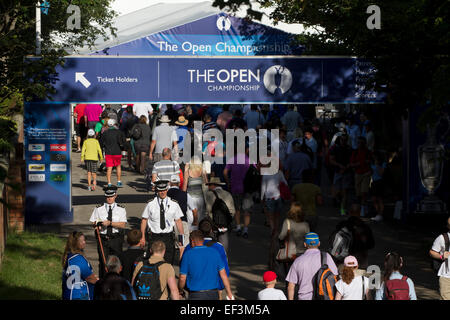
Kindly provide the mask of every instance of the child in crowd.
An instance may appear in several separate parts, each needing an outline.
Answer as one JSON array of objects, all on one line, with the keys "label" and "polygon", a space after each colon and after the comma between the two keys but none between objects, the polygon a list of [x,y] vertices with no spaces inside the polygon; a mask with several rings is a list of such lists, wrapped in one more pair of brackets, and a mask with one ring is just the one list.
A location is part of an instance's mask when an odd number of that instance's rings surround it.
[{"label": "child in crowd", "polygon": [[[95,137],[95,131],[92,129],[88,129],[88,138],[84,142],[82,148],[81,158],[81,162],[86,164],[87,175],[88,185],[88,191],[94,191],[96,187],[97,182],[96,181],[97,164],[99,160],[102,161],[103,159],[102,151],[99,142]],[[91,186],[91,179],[93,179],[93,182]]]},{"label": "child in crowd", "polygon": [[287,300],[287,299],[283,291],[278,289],[274,288],[276,284],[277,280],[275,279],[277,278],[276,274],[272,271],[266,271],[263,276],[263,281],[266,288],[258,292],[258,300]]}]

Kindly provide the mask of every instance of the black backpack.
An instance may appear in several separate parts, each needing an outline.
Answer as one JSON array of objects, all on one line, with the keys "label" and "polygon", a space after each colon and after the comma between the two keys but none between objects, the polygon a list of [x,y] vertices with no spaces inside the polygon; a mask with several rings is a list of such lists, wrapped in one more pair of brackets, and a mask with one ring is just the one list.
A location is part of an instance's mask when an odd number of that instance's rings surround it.
[{"label": "black backpack", "polygon": [[250,194],[255,192],[259,192],[261,187],[261,176],[257,169],[252,165],[250,165],[249,168],[246,173],[244,180],[244,192]]},{"label": "black backpack", "polygon": [[137,125],[133,128],[132,133],[132,138],[135,140],[137,140],[141,138],[142,136],[142,130],[140,126],[138,125]]},{"label": "black backpack", "polygon": [[215,226],[216,227],[220,228],[224,227],[228,227],[231,223],[232,221],[232,217],[228,207],[224,201],[220,198],[218,196],[216,191],[212,191],[215,195],[216,198],[214,202],[211,210],[212,212],[212,219]]},{"label": "black backpack", "polygon": [[138,300],[159,300],[162,294],[160,280],[159,266],[168,262],[162,261],[155,264],[150,264],[147,258],[146,260],[143,261],[143,265],[136,277],[133,287],[135,293]]},{"label": "black backpack", "polygon": [[[432,258],[432,267],[435,273],[437,273],[439,270],[443,262],[442,260]],[[445,245],[445,251],[449,251],[450,245],[449,237],[447,232],[442,233],[442,235],[444,237]],[[448,260],[449,259],[445,260],[446,270],[448,270]]]}]

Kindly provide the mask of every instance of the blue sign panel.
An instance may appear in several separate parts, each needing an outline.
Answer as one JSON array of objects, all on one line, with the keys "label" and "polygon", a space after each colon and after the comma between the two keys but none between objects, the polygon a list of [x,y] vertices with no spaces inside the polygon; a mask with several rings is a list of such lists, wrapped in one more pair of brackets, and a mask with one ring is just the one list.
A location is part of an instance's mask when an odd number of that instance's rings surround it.
[{"label": "blue sign panel", "polygon": [[94,55],[109,55],[113,56],[140,55],[193,56],[244,56],[267,55],[299,55],[303,53],[303,47],[294,41],[295,35],[290,34],[274,28],[221,13],[214,15],[161,32],[153,34],[94,53]]},{"label": "blue sign panel", "polygon": [[283,58],[279,57],[227,58],[142,57],[138,58],[126,57],[122,58],[114,57],[67,57],[65,66],[58,69],[59,79],[55,86],[57,93],[52,97],[54,101],[77,102],[160,102],[183,103],[334,103],[378,103],[384,101],[384,95],[373,92],[365,92],[363,79],[376,71],[368,63],[354,58],[311,58],[303,57]]},{"label": "blue sign panel", "polygon": [[25,105],[24,120],[26,171],[26,184],[25,215],[27,223],[31,224],[54,223],[64,223],[73,221],[73,214],[71,210],[71,172],[70,161],[71,123],[70,104],[42,104],[28,103]]}]

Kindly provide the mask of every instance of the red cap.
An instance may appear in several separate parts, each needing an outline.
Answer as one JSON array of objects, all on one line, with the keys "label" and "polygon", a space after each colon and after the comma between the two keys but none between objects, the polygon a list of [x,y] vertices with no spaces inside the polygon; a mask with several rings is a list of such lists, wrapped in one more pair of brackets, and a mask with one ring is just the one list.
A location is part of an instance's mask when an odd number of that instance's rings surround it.
[{"label": "red cap", "polygon": [[266,282],[270,282],[276,280],[277,276],[276,275],[273,271],[268,271],[264,273],[263,277],[263,281]]}]

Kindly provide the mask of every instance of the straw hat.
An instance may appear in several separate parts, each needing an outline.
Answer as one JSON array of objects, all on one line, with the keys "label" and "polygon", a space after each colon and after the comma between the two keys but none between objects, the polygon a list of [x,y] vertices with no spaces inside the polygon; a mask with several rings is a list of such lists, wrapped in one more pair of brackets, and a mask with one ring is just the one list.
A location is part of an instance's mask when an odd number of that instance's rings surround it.
[{"label": "straw hat", "polygon": [[222,183],[219,177],[211,177],[210,181],[205,185],[221,185],[223,186],[227,184],[223,182]]},{"label": "straw hat", "polygon": [[185,118],[184,116],[179,116],[178,119],[179,120],[175,122],[176,125],[185,126],[190,122],[186,119]]}]

